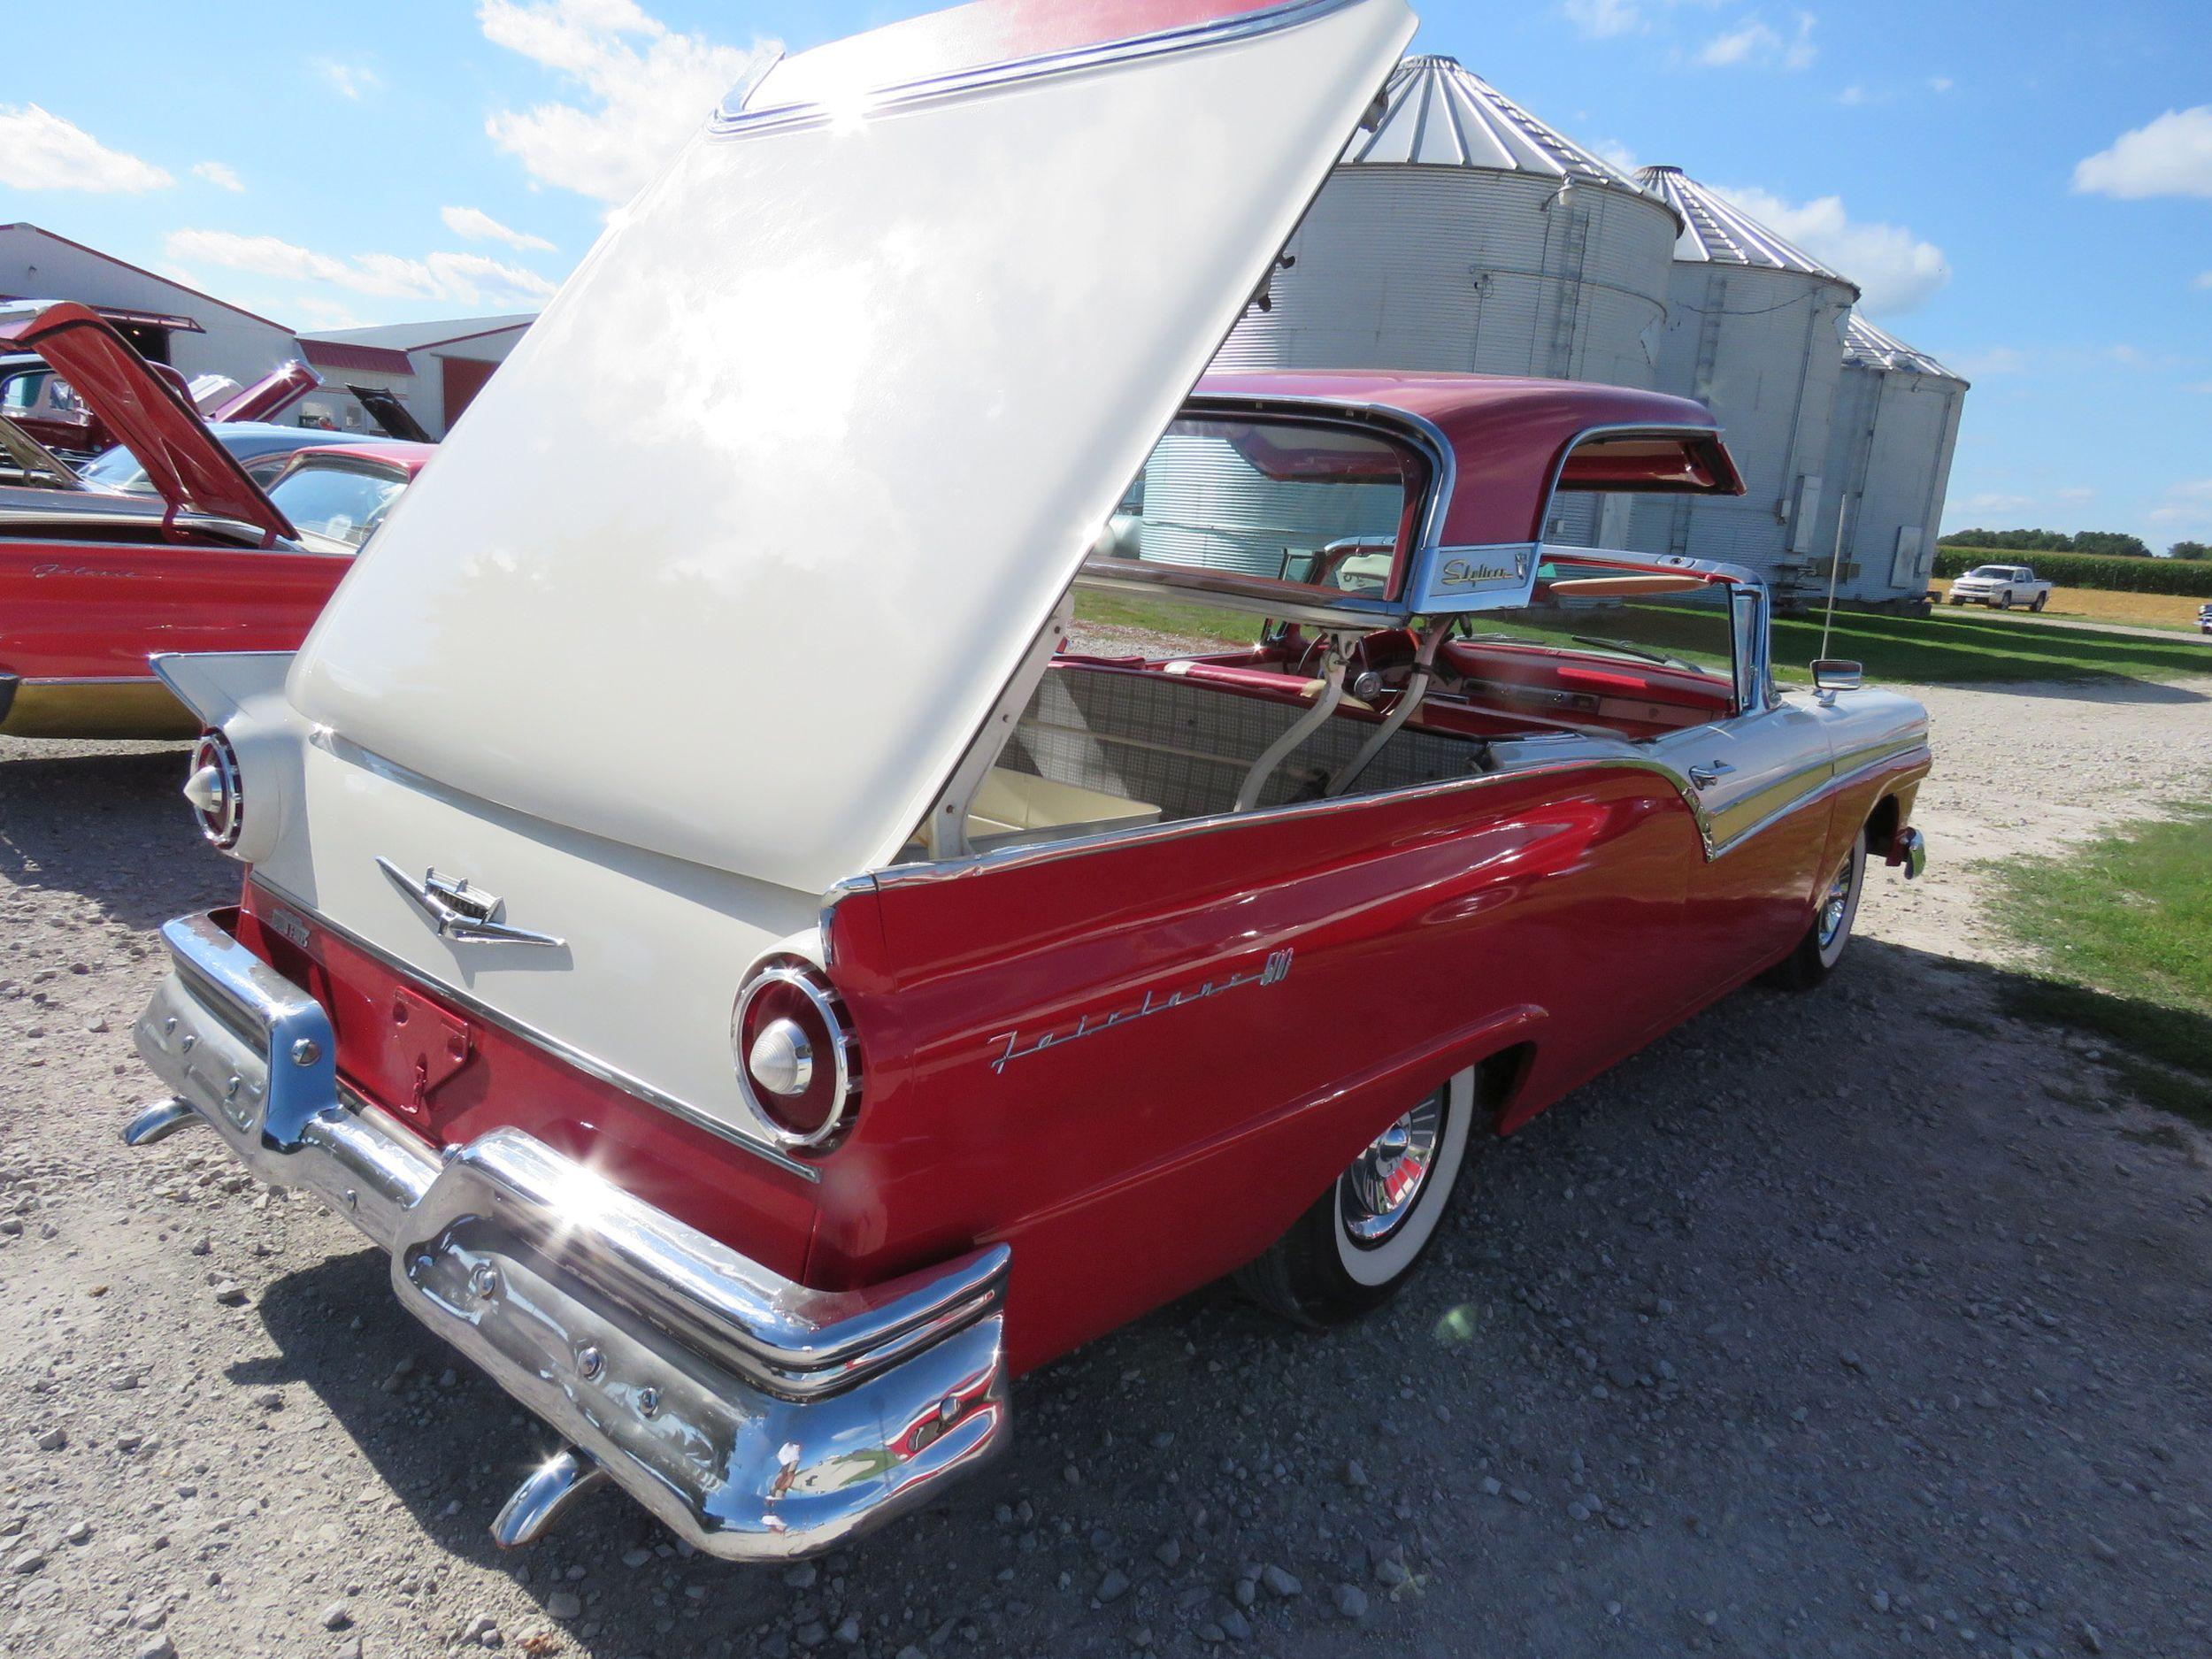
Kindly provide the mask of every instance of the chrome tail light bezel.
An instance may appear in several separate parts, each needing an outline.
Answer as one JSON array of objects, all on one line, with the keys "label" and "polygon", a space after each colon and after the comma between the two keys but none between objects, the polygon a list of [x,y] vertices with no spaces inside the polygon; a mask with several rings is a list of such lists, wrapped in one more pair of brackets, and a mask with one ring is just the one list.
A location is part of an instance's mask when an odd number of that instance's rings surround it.
[{"label": "chrome tail light bezel", "polygon": [[[822,1153],[831,1148],[849,1132],[856,1114],[863,1086],[859,1050],[841,998],[816,965],[798,956],[780,955],[764,959],[749,973],[733,1004],[730,1024],[731,1047],[742,1099],[756,1125],[779,1148],[793,1153]],[[750,1062],[752,1047],[759,1033],[749,1031],[749,1019],[761,997],[773,988],[794,992],[819,1026],[819,1041],[808,1043],[814,1071],[827,1070],[830,1100],[823,1122],[810,1129],[801,1129],[783,1121],[754,1077]]]},{"label": "chrome tail light bezel", "polygon": [[237,754],[230,741],[219,729],[204,731],[191,754],[184,792],[205,840],[219,851],[234,854],[244,830],[245,816],[242,776]]}]

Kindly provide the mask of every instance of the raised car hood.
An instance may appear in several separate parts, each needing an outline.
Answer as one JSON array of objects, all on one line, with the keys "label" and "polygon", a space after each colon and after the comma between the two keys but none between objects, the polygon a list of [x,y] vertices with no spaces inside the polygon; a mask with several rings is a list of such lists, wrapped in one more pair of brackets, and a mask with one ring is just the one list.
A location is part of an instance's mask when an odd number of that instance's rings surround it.
[{"label": "raised car hood", "polygon": [[271,421],[322,384],[322,376],[303,361],[294,359],[283,362],[257,383],[238,391],[207,415],[208,421]]},{"label": "raised car hood", "polygon": [[927,811],[1164,425],[1253,293],[1412,33],[1402,0],[995,0],[892,27],[785,62],[726,107],[612,226],[481,395],[344,583],[295,663],[288,694],[299,711],[400,767],[544,820],[813,893],[890,859]]},{"label": "raised car hood", "polygon": [[135,457],[173,512],[194,512],[246,523],[262,530],[268,540],[292,537],[292,526],[210,433],[188,398],[150,366],[110,324],[87,307],[71,302],[26,309],[0,307],[0,347],[34,350],[76,390],[111,434]]}]

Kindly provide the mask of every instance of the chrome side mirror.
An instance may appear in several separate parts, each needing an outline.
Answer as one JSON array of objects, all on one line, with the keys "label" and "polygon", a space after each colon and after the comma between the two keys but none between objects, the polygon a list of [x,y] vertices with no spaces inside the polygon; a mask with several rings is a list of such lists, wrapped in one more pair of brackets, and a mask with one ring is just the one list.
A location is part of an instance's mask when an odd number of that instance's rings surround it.
[{"label": "chrome side mirror", "polygon": [[1816,695],[1824,705],[1832,703],[1837,692],[1861,689],[1863,678],[1863,665],[1859,662],[1839,659],[1817,659],[1811,664],[1811,670]]}]

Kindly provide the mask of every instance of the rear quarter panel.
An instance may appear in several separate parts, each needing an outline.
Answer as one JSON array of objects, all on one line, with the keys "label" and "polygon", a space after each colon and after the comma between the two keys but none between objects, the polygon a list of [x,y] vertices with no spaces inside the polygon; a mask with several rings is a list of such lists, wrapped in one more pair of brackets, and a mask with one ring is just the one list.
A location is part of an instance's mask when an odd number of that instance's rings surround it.
[{"label": "rear quarter panel", "polygon": [[1494,780],[1146,837],[1077,853],[882,884],[842,898],[829,926],[833,972],[853,1015],[871,1081],[855,1138],[826,1162],[810,1281],[857,1285],[985,1240],[1014,1245],[1010,1340],[1018,1367],[1032,1366],[1232,1269],[1262,1251],[1387,1123],[1457,1070],[1522,1042],[1535,1046],[1516,1105],[1555,1097],[1637,1047],[1679,1006],[1663,967],[1700,840],[1678,795],[1651,772],[1624,768]]}]

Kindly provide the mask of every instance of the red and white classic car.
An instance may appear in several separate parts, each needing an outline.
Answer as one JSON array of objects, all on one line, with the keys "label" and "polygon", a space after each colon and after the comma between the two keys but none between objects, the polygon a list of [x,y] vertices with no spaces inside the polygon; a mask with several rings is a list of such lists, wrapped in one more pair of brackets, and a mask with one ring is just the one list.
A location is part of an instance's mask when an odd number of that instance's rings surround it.
[{"label": "red and white classic car", "polygon": [[[1224,1274],[1306,1325],[1358,1315],[1402,1285],[1440,1227],[1473,1137],[1504,1132],[1754,974],[1816,981],[1844,950],[1870,855],[1916,867],[1913,795],[1930,763],[1923,710],[1825,664],[1815,695],[1777,692],[1760,582],[1724,566],[1544,544],[1556,491],[1738,491],[1737,471],[1702,406],[1632,389],[1440,374],[1201,375],[1409,37],[1402,0],[994,0],[794,58],[741,92],[616,223],[392,517],[298,654],[164,658],[159,672],[208,724],[188,789],[208,837],[249,865],[239,905],[165,928],[177,966],[137,1029],[168,1094],[128,1127],[134,1145],[208,1125],[260,1177],[317,1194],[389,1251],[396,1295],[568,1442],[514,1492],[494,1533],[521,1543],[609,1479],[699,1549],[736,1560],[806,1555],[917,1506],[1008,1443],[1012,1377]],[[1069,647],[1071,611],[1091,594],[1209,606],[1251,644],[1174,660],[1099,656]],[[578,416],[576,385],[609,412],[675,401],[677,420]]]},{"label": "red and white classic car", "polygon": [[[135,459],[149,495],[91,488],[18,437],[0,441],[11,461],[0,495],[0,735],[79,738],[189,738],[202,726],[155,678],[147,659],[158,652],[296,649],[348,567],[361,520],[349,517],[337,536],[296,526],[280,500],[340,516],[349,480],[332,475],[261,487],[172,381],[144,361],[110,324],[82,305],[0,308],[0,343],[32,350]],[[373,454],[348,445],[323,466],[401,478],[384,492],[382,506],[425,462],[426,447],[386,444]],[[231,403],[257,420],[314,383],[313,372],[288,365]],[[355,485],[350,496],[365,503],[378,491]]]}]

